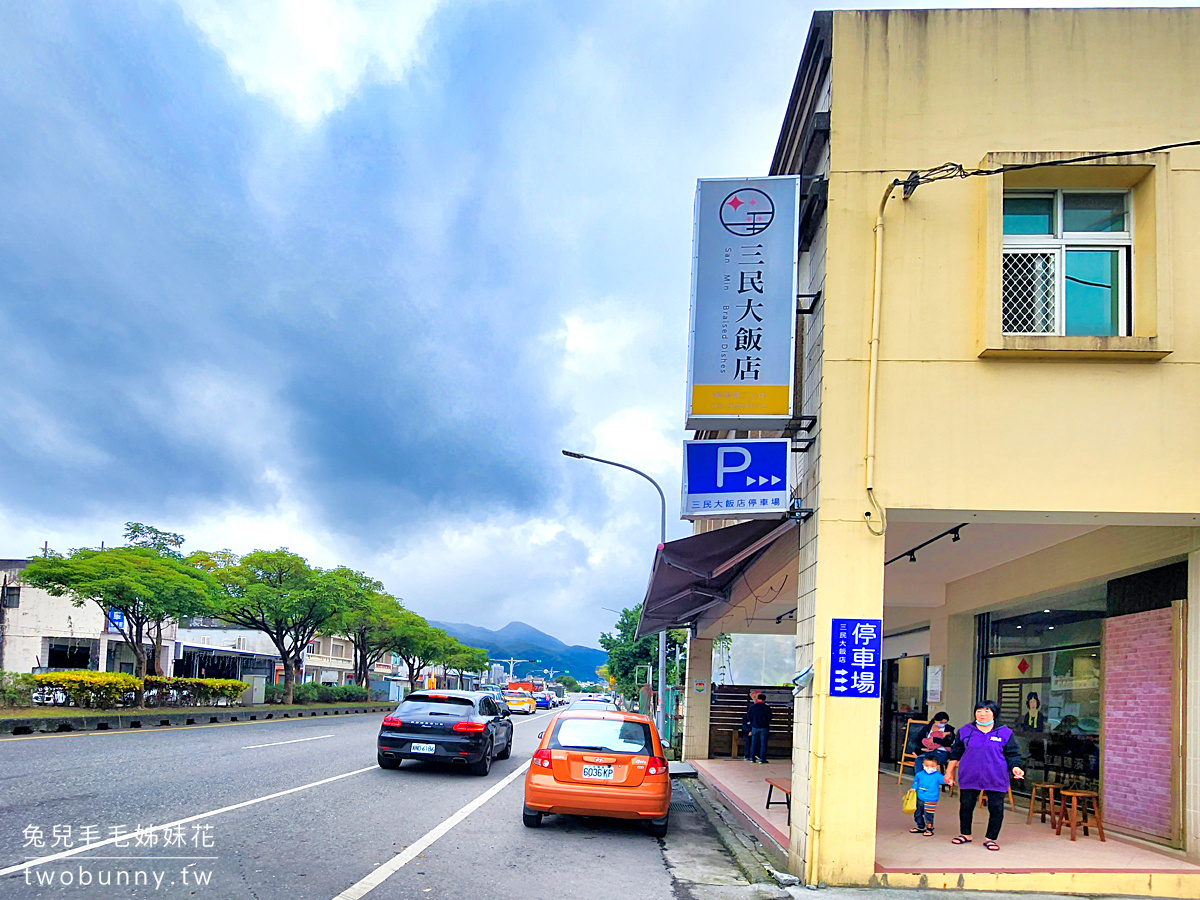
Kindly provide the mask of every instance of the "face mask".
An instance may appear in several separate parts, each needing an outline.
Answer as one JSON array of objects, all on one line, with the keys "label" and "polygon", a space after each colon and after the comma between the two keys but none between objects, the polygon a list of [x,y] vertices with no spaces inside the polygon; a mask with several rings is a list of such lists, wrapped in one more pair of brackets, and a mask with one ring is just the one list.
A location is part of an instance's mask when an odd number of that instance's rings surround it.
[{"label": "face mask", "polygon": [[931,767],[927,767],[923,769],[927,773],[932,774],[937,771],[938,771],[936,767],[930,768]]},{"label": "face mask", "polygon": [[992,724],[993,719],[991,715],[983,716],[977,715],[976,720],[977,724],[985,726]]}]

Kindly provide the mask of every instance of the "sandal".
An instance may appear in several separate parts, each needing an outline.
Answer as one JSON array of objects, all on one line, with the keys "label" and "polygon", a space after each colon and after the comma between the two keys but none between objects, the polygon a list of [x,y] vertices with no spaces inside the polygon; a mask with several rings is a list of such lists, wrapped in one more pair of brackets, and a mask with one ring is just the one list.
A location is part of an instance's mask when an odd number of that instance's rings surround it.
[{"label": "sandal", "polygon": [[923,835],[924,836],[933,836],[935,832],[932,828],[926,830],[922,833]]},{"label": "sandal", "polygon": [[990,840],[985,840],[983,845],[987,850],[992,851],[1000,851],[1000,846],[997,842]]},{"label": "sandal", "polygon": [[920,834],[924,833],[925,829],[921,828],[914,827],[909,829],[909,833],[914,834]]},{"label": "sandal", "polygon": [[951,841],[952,844],[960,845],[973,842],[973,838],[964,835],[960,835]]}]

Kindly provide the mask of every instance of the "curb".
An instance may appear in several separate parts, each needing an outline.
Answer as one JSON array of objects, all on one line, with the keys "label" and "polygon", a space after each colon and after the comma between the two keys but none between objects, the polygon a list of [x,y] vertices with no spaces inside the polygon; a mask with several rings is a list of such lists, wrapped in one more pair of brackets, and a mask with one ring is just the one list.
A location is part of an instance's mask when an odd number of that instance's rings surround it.
[{"label": "curb", "polygon": [[395,705],[361,704],[308,710],[292,709],[274,712],[267,708],[253,708],[196,707],[180,711],[151,709],[102,715],[47,717],[24,717],[0,718],[0,734],[18,736],[39,733],[63,733],[180,726],[190,726],[324,716],[391,712]]},{"label": "curb", "polygon": [[799,879],[787,873],[779,872],[756,847],[727,821],[721,809],[709,794],[709,789],[698,780],[688,782],[687,791],[693,797],[716,831],[722,843],[731,854],[749,882],[761,884],[773,884],[783,887],[799,884]]}]

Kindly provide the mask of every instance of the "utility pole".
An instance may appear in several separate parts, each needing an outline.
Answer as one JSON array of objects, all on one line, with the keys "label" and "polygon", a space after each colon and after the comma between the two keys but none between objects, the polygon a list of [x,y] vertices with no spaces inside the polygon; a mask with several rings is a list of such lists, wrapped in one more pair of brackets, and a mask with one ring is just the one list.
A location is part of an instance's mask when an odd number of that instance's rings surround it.
[{"label": "utility pole", "polygon": [[505,659],[489,660],[489,665],[493,662],[509,666],[509,680],[514,680],[514,667],[516,663],[526,662],[530,662],[533,660],[511,658]]},{"label": "utility pole", "polygon": [[[576,459],[585,459],[609,465],[635,473],[651,483],[659,494],[661,507],[659,550],[666,544],[666,505],[665,496],[661,487],[655,479],[640,470],[625,464],[563,449],[561,453],[565,456]],[[665,627],[658,635],[658,701],[655,719],[658,732],[662,736],[664,728],[666,692],[665,676],[667,652]]]}]

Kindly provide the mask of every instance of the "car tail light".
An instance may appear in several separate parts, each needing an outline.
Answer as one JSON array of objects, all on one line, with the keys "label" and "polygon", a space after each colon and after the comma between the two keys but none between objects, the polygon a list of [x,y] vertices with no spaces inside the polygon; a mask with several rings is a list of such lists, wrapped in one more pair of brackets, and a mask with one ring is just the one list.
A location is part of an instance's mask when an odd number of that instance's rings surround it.
[{"label": "car tail light", "polygon": [[647,775],[666,774],[668,771],[668,763],[663,757],[649,757],[646,773]]},{"label": "car tail light", "polygon": [[458,721],[453,726],[453,730],[457,732],[464,732],[477,733],[485,731],[487,727],[485,723],[466,721]]},{"label": "car tail light", "polygon": [[551,752],[547,749],[539,749],[533,755],[532,760],[532,764],[547,768],[552,768],[552,757]]},{"label": "car tail light", "polygon": [[389,715],[384,717],[382,724],[383,727],[396,728],[402,727],[403,723],[401,719],[397,717]]}]

